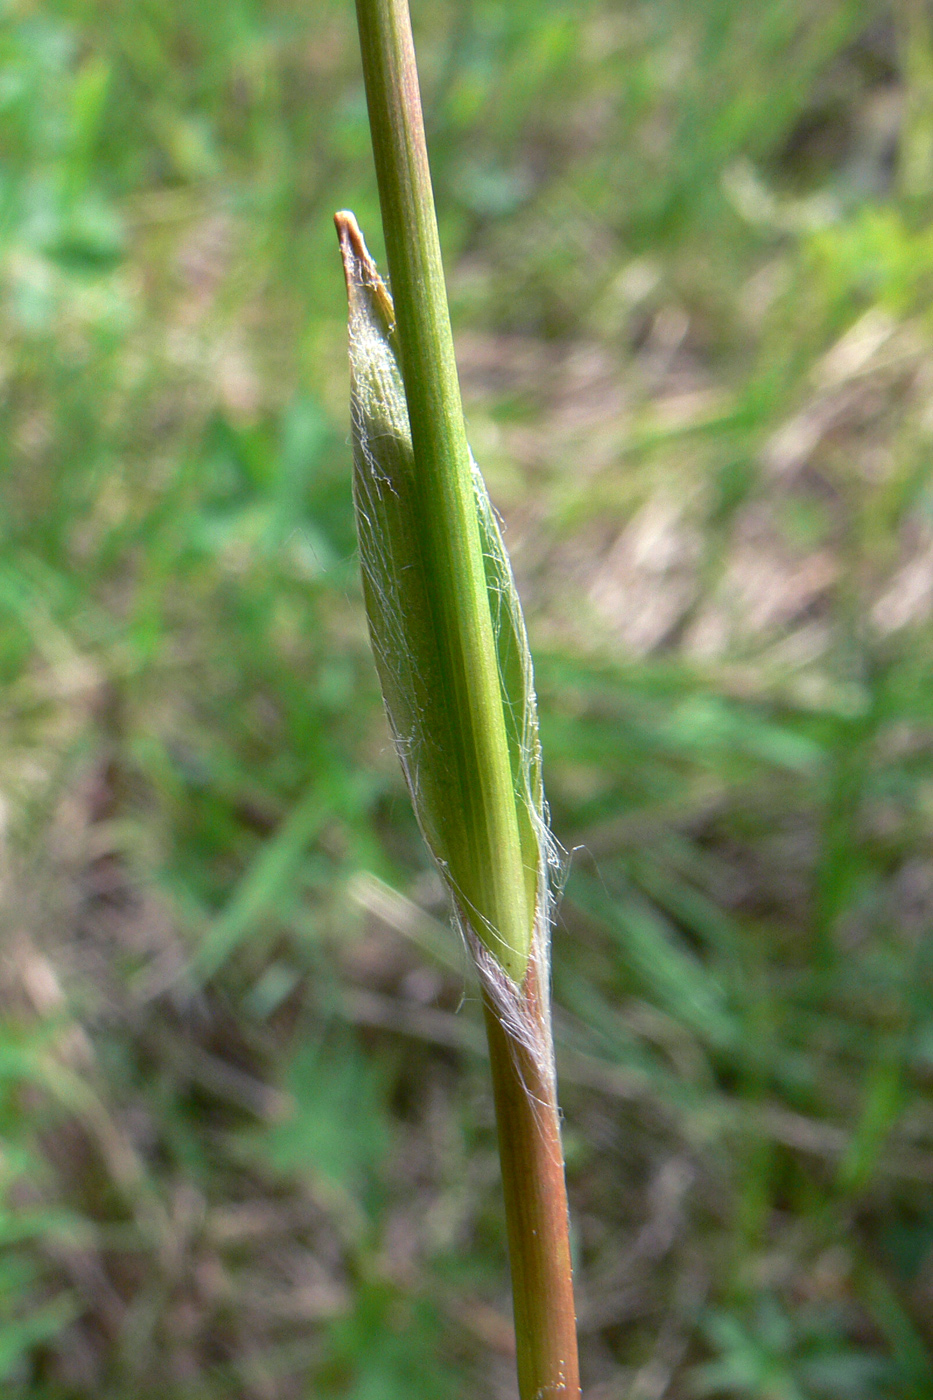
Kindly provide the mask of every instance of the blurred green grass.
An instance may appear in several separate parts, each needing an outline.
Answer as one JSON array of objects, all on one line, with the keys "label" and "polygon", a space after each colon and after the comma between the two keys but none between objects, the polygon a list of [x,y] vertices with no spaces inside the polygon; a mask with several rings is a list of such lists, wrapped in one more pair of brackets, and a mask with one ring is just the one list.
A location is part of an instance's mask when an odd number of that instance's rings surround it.
[{"label": "blurred green grass", "polygon": [[[925,1398],[931,1392],[933,764],[933,495],[929,467],[933,370],[933,22],[922,3],[462,1],[414,7],[437,192],[472,440],[505,519],[534,640],[552,824],[572,856],[555,941],[555,992],[587,1393],[590,1397]],[[0,1051],[0,1374],[11,1396],[417,1398],[513,1394],[501,1210],[477,1007],[395,768],[365,639],[351,525],[343,292],[330,214],[352,206],[378,251],[379,223],[350,5],[247,0],[225,6],[18,2],[0,11],[0,454],[0,777],[4,822]]]}]

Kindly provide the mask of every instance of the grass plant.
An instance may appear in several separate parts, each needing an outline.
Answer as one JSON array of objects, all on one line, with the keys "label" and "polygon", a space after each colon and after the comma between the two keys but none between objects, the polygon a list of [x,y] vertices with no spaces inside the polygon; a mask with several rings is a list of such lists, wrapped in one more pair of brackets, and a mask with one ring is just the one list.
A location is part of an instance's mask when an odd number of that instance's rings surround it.
[{"label": "grass plant", "polygon": [[466,440],[434,208],[407,0],[358,0],[357,14],[394,306],[350,214],[336,216],[349,295],[355,499],[369,627],[389,719],[422,831],[451,895],[458,922],[473,954],[482,984],[498,1124],[513,1286],[519,1384],[522,1398],[580,1396],[566,1196],[551,1039],[548,974],[551,904],[548,883],[551,848],[545,818],[531,661],[521,609],[497,524]]}]

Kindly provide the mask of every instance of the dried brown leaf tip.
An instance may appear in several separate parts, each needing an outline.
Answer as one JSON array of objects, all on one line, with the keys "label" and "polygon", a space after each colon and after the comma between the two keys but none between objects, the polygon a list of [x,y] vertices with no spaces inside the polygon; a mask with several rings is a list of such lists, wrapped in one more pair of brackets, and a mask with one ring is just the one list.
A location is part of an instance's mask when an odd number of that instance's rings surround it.
[{"label": "dried brown leaf tip", "polygon": [[364,290],[368,292],[371,302],[383,321],[386,333],[392,335],[395,328],[395,319],[393,303],[387,288],[367,247],[355,215],[350,211],[339,211],[334,215],[347,287],[348,300],[352,314],[357,308],[360,292]]}]

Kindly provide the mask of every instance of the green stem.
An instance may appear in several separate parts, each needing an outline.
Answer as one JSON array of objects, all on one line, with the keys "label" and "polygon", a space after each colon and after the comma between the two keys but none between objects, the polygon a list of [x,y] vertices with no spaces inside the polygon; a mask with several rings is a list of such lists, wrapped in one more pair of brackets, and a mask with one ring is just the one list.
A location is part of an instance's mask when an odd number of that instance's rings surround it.
[{"label": "green stem", "polygon": [[470,850],[468,866],[477,873],[478,889],[461,892],[467,913],[513,953],[512,962],[524,968],[534,916],[528,902],[489,601],[429,171],[407,0],[357,0],[357,17],[400,356],[415,459],[414,505],[426,576],[430,581],[430,611],[448,697],[451,804],[459,805]]},{"label": "green stem", "polygon": [[[407,0],[356,0],[364,72],[396,321],[395,335],[410,425],[413,466],[409,479],[401,464],[384,478],[394,485],[378,508],[424,585],[415,613],[428,615],[433,673],[446,701],[430,711],[444,755],[438,788],[470,850],[458,868],[471,872],[469,890],[453,878],[456,901],[496,965],[485,969],[485,1005],[498,1127],[513,1287],[521,1400],[580,1400],[564,1173],[540,948],[529,958],[535,921],[547,919],[542,870],[524,870],[515,779],[511,766],[500,663],[494,634],[471,458],[467,447],[429,172]],[[378,282],[349,216],[337,216],[346,262],[361,269],[363,291],[373,295]]]}]

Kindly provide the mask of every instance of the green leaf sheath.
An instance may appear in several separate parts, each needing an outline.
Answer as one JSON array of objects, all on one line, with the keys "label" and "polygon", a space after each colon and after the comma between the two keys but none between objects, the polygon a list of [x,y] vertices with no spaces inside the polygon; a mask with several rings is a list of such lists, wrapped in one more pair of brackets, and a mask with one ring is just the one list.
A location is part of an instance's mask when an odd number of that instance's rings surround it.
[{"label": "green leaf sheath", "polygon": [[[436,606],[439,584],[433,571],[394,323],[394,307],[351,214],[339,214],[337,223],[348,286],[355,502],[364,592],[370,635],[389,719],[420,827],[459,907],[477,936],[516,984],[525,975],[536,913],[545,896],[544,829],[539,747],[530,653],[510,566],[480,473],[470,458],[473,510],[483,572],[483,603],[491,636],[498,723],[503,727],[507,760],[507,821],[490,821],[488,797],[472,739],[470,717],[465,721],[444,624],[450,622]],[[490,866],[504,854],[507,879],[492,879]]]}]

